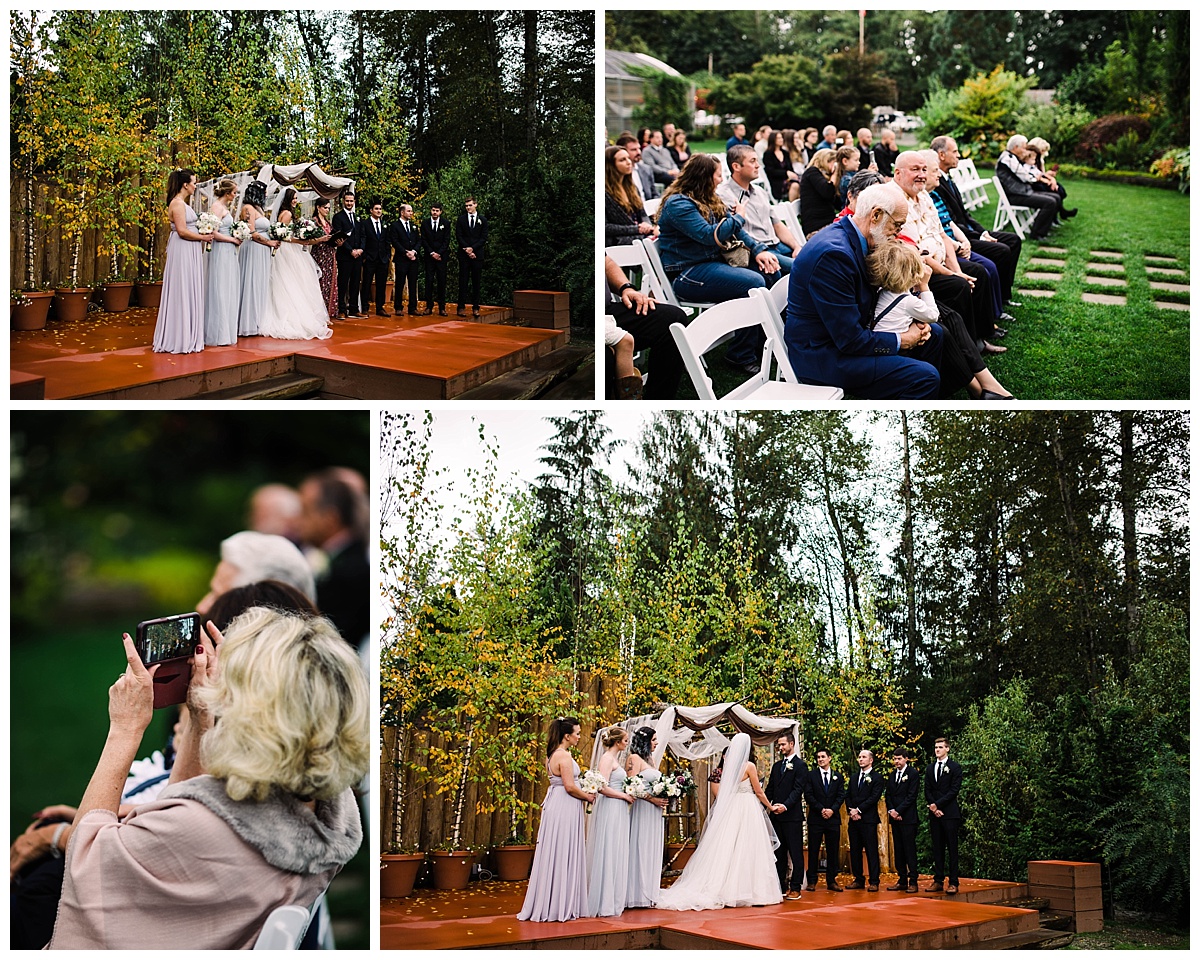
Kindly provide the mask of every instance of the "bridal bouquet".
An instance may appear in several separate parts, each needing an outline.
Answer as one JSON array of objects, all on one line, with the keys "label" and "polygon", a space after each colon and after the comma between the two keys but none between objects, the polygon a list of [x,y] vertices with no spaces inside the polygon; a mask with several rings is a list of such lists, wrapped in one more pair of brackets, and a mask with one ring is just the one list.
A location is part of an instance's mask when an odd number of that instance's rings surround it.
[{"label": "bridal bouquet", "polygon": [[[269,227],[268,234],[271,239],[282,241],[286,241],[292,237],[293,233],[292,227],[288,224],[277,221],[271,223]],[[277,248],[272,248],[272,256],[276,256]]]},{"label": "bridal bouquet", "polygon": [[305,241],[317,239],[324,236],[324,231],[314,220],[305,218],[294,222],[292,226],[294,239]]},{"label": "bridal bouquet", "polygon": [[[199,214],[196,229],[199,234],[203,236],[211,236],[220,228],[220,219],[213,214],[207,212]],[[213,246],[211,240],[204,244],[204,251],[209,252]]]},{"label": "bridal bouquet", "polygon": [[697,785],[690,770],[685,769],[677,773],[662,777],[655,785],[658,789],[656,795],[671,798],[694,794],[697,790]]},{"label": "bridal bouquet", "polygon": [[[593,793],[598,794],[600,790],[607,786],[607,782],[603,776],[597,771],[593,770],[589,770],[582,773],[578,781],[578,785],[581,790],[586,793]],[[586,811],[589,815],[592,811],[593,804],[589,803]]]},{"label": "bridal bouquet", "polygon": [[234,221],[231,230],[231,236],[244,242],[249,241],[252,235],[253,231],[249,222],[241,219]]}]

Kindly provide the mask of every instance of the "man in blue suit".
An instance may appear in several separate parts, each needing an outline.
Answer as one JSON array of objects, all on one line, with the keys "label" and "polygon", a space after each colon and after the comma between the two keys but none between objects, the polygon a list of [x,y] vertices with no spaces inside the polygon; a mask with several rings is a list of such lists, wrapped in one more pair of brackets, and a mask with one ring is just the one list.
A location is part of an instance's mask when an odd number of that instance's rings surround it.
[{"label": "man in blue suit", "polygon": [[877,184],[861,192],[854,212],[815,234],[796,257],[791,274],[784,336],[794,372],[801,382],[838,386],[863,399],[937,399],[940,388],[939,366],[944,332],[938,324],[913,323],[903,334],[873,332],[874,291],[867,278],[865,259],[868,251],[896,236],[908,217],[908,205],[903,193],[891,184]]}]

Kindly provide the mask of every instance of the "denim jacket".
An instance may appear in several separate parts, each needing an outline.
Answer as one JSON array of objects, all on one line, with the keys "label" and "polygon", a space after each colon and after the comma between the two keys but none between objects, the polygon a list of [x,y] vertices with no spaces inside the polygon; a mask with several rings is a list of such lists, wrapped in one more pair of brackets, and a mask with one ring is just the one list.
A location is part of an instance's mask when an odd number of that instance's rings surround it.
[{"label": "denim jacket", "polygon": [[721,251],[714,236],[723,243],[738,238],[748,247],[752,258],[768,248],[767,244],[757,242],[745,232],[743,217],[732,213],[720,221],[705,219],[694,200],[681,194],[673,194],[661,205],[659,213],[660,236],[657,242],[660,256],[665,269],[671,273],[677,273],[696,263],[722,260]]}]

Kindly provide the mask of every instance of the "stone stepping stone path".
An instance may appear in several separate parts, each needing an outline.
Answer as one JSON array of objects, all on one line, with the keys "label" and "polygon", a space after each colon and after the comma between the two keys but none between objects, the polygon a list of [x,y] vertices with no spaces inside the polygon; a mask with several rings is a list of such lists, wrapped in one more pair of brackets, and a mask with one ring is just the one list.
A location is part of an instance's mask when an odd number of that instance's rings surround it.
[{"label": "stone stepping stone path", "polygon": [[1026,272],[1025,279],[1058,282],[1062,280],[1062,273],[1036,272]]},{"label": "stone stepping stone path", "polygon": [[1146,265],[1147,272],[1169,276],[1186,277],[1187,275],[1186,271],[1178,269],[1157,266],[1148,262]]},{"label": "stone stepping stone path", "polygon": [[1059,268],[1065,267],[1065,261],[1057,259],[1052,259],[1041,257],[1031,257],[1028,264],[1035,266],[1045,266]]},{"label": "stone stepping stone path", "polygon": [[1157,255],[1145,255],[1145,259],[1148,264],[1174,264],[1178,263],[1178,258],[1173,256]]},{"label": "stone stepping stone path", "polygon": [[1190,311],[1190,304],[1167,301],[1155,301],[1154,306],[1160,309],[1174,310],[1187,312]]},{"label": "stone stepping stone path", "polygon": [[1119,263],[1099,262],[1090,262],[1085,264],[1085,270],[1095,270],[1116,272],[1123,273],[1125,272],[1124,266]]},{"label": "stone stepping stone path", "polygon": [[1117,251],[1101,250],[1094,250],[1089,252],[1091,257],[1101,259],[1113,259],[1120,260],[1123,258],[1123,254]]},{"label": "stone stepping stone path", "polygon": [[1117,287],[1121,287],[1125,286],[1125,280],[1121,278],[1093,276],[1085,276],[1084,281],[1086,283],[1103,286]]},{"label": "stone stepping stone path", "polygon": [[1153,289],[1166,292],[1187,293],[1191,292],[1189,284],[1181,284],[1175,283],[1150,281],[1149,285]]},{"label": "stone stepping stone path", "polygon": [[1054,246],[1038,246],[1038,252],[1044,254],[1063,254],[1064,256],[1068,253],[1068,249]]},{"label": "stone stepping stone path", "polygon": [[1102,305],[1117,305],[1122,306],[1126,305],[1126,297],[1119,295],[1100,294],[1083,292],[1080,297],[1084,302]]},{"label": "stone stepping stone path", "polygon": [[1053,297],[1056,291],[1040,289],[1020,289],[1016,291],[1025,297],[1039,297],[1046,298]]}]

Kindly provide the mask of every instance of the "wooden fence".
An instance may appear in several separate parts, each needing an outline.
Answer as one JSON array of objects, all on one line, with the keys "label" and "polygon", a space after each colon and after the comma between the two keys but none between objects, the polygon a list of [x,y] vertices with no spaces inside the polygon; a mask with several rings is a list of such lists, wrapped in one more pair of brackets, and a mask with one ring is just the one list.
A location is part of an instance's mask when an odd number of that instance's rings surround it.
[{"label": "wooden fence", "polygon": [[[418,773],[426,769],[431,748],[445,748],[446,740],[440,733],[414,726],[403,730],[390,726],[382,728],[380,801],[382,849],[387,852],[399,811],[401,827],[399,841],[402,849],[430,850],[452,835],[455,816],[453,791],[438,794],[434,786]],[[596,720],[583,722],[579,761],[582,768],[588,767],[596,729],[624,718],[619,706],[621,699],[620,681],[582,673],[577,683],[584,714],[591,708],[601,708]],[[461,846],[479,850],[505,843],[511,833],[511,824],[508,813],[476,814],[479,786],[468,781],[460,832]],[[667,835],[698,836],[709,808],[707,778],[711,770],[710,761],[696,761],[690,766],[699,788],[695,797],[683,799],[667,818]],[[518,779],[515,785],[518,797],[532,806],[522,833],[536,838],[541,802],[548,788],[548,774],[543,771],[536,780]],[[878,835],[882,871],[893,872],[893,850],[883,800],[879,804],[881,822]],[[843,809],[839,858],[844,872],[849,861],[848,824]],[[550,718],[530,717],[526,721],[542,743],[547,737]],[[395,791],[396,778],[392,774],[398,762],[403,764],[404,795],[398,798]],[[771,766],[771,751],[761,750],[758,759],[760,773],[765,779]],[[670,756],[663,763],[668,769],[679,762]]]},{"label": "wooden fence", "polygon": [[[54,189],[35,181],[33,209],[33,260],[32,287],[63,286],[69,283],[72,257],[71,244],[54,220]],[[26,211],[26,179],[13,170],[10,185],[10,288],[24,288],[28,279],[25,240]],[[101,238],[97,230],[90,229],[83,232],[78,278],[80,286],[95,287],[110,274],[112,267],[111,256],[97,253]],[[164,204],[161,219],[155,231],[155,276],[161,273],[169,227]],[[124,228],[123,236],[126,241],[150,249],[150,233],[133,223]],[[136,275],[137,263],[128,262],[126,272]]]}]

